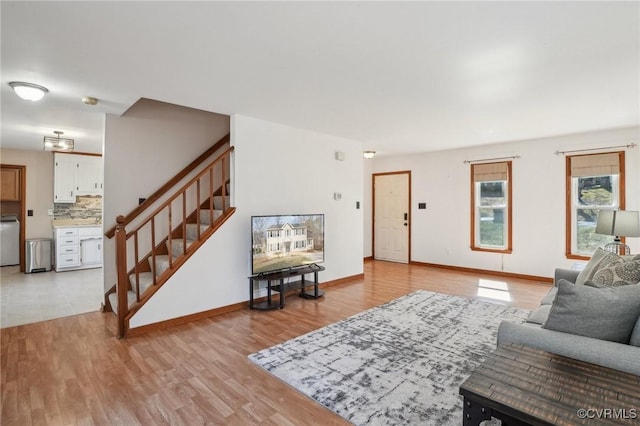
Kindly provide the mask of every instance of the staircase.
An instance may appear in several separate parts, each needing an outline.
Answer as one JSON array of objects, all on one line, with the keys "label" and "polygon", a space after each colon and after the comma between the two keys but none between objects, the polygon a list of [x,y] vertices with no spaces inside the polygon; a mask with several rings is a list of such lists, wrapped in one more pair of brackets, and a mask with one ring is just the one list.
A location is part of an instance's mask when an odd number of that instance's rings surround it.
[{"label": "staircase", "polygon": [[[118,337],[122,338],[126,336],[130,319],[153,295],[189,258],[236,210],[230,206],[230,194],[231,180],[229,171],[230,159],[234,147],[229,147],[212,161],[197,168],[193,163],[188,167],[193,169],[179,174],[186,175],[201,167],[201,171],[177,189],[166,190],[167,184],[163,185],[163,194],[152,194],[156,198],[135,216],[147,215],[139,221],[131,216],[118,216],[113,234],[116,239],[116,263],[118,274],[118,282],[105,294],[105,311],[112,311],[118,316]],[[129,231],[124,228],[129,224],[134,224],[133,229]]]}]

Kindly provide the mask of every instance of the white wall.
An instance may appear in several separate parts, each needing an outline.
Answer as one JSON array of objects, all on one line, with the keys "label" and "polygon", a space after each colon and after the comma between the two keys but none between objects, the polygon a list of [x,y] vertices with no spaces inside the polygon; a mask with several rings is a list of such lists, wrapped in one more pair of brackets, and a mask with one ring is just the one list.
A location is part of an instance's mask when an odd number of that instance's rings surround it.
[{"label": "white wall", "polygon": [[[583,149],[637,143],[640,139],[640,127],[621,129],[506,143],[474,148],[436,152],[417,155],[393,157],[376,157],[373,161],[372,173],[406,170],[412,171],[412,261],[550,277],[555,267],[570,267],[574,261],[565,259],[565,156],[553,154],[558,150]],[[513,254],[504,254],[470,251],[470,170],[464,160],[500,157],[518,155],[519,159],[513,160]],[[640,148],[626,149],[626,210],[640,210]],[[626,238],[633,254],[640,252],[640,238]],[[371,227],[365,227],[365,256],[371,256],[372,252],[366,241],[371,241]],[[371,179],[364,176],[365,193],[371,194]],[[427,210],[417,210],[418,202],[427,202]],[[370,216],[370,200],[366,210]]]},{"label": "white wall", "polygon": [[26,210],[33,209],[34,216],[26,217],[26,239],[37,238],[52,238],[53,234],[51,222],[53,218],[47,214],[47,209],[53,209],[53,185],[54,163],[52,151],[42,151],[7,149],[3,148],[0,152],[0,162],[5,164],[26,166]]},{"label": "white wall", "polygon": [[[236,147],[233,155],[234,171],[232,179],[232,204],[237,208],[236,212],[153,297],[131,320],[131,326],[135,327],[249,300],[250,252],[250,219],[251,215],[314,213],[325,213],[325,271],[320,273],[321,283],[363,273],[363,209],[356,209],[356,201],[363,201],[362,145],[358,142],[281,125],[243,116],[232,116],[232,144]],[[345,161],[334,160],[334,151],[345,152]],[[333,201],[334,191],[342,194],[342,201]]]},{"label": "white wall", "polygon": [[[138,205],[138,198],[146,198],[154,192],[163,184],[229,132],[229,117],[222,115],[150,100],[142,99],[121,116],[107,115],[105,127],[103,219],[105,231],[115,225],[115,220],[118,215],[126,215]],[[116,282],[114,239],[104,239],[104,281],[105,289],[111,288]]]}]

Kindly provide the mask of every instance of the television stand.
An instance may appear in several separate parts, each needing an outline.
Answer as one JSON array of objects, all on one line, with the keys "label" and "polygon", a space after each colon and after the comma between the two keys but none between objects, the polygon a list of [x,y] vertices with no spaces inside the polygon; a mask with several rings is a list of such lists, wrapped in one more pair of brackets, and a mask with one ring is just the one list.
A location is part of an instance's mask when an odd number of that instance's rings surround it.
[{"label": "television stand", "polygon": [[[267,310],[272,309],[283,309],[285,305],[285,295],[288,290],[299,288],[299,297],[307,299],[316,299],[323,296],[324,292],[318,288],[318,272],[325,270],[323,266],[314,264],[308,266],[269,273],[260,274],[249,277],[250,294],[249,307],[253,309]],[[254,284],[261,281],[267,281],[267,300],[260,302],[254,302]],[[313,273],[313,281],[306,280],[305,275]],[[279,293],[278,298],[274,300],[272,293],[274,291]],[[284,282],[293,277],[301,277],[291,282]],[[308,291],[307,287],[314,287]]]}]

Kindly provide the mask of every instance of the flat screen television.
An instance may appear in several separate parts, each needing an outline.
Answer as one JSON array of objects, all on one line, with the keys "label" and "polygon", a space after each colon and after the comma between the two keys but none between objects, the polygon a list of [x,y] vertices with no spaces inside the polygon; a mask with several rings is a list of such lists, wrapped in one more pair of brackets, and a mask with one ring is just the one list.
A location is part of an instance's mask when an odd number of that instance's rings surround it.
[{"label": "flat screen television", "polygon": [[264,274],[283,270],[296,268],[311,264],[316,264],[324,261],[324,214],[294,215],[251,216],[252,256],[252,275]]}]

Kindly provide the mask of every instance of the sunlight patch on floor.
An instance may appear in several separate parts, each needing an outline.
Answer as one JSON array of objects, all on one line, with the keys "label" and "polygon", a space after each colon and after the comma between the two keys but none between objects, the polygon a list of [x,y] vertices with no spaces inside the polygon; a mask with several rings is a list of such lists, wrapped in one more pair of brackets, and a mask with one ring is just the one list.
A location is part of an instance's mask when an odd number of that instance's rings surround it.
[{"label": "sunlight patch on floor", "polygon": [[498,300],[510,302],[512,300],[509,292],[507,283],[506,282],[483,279],[479,279],[478,286],[477,296],[479,297]]}]

